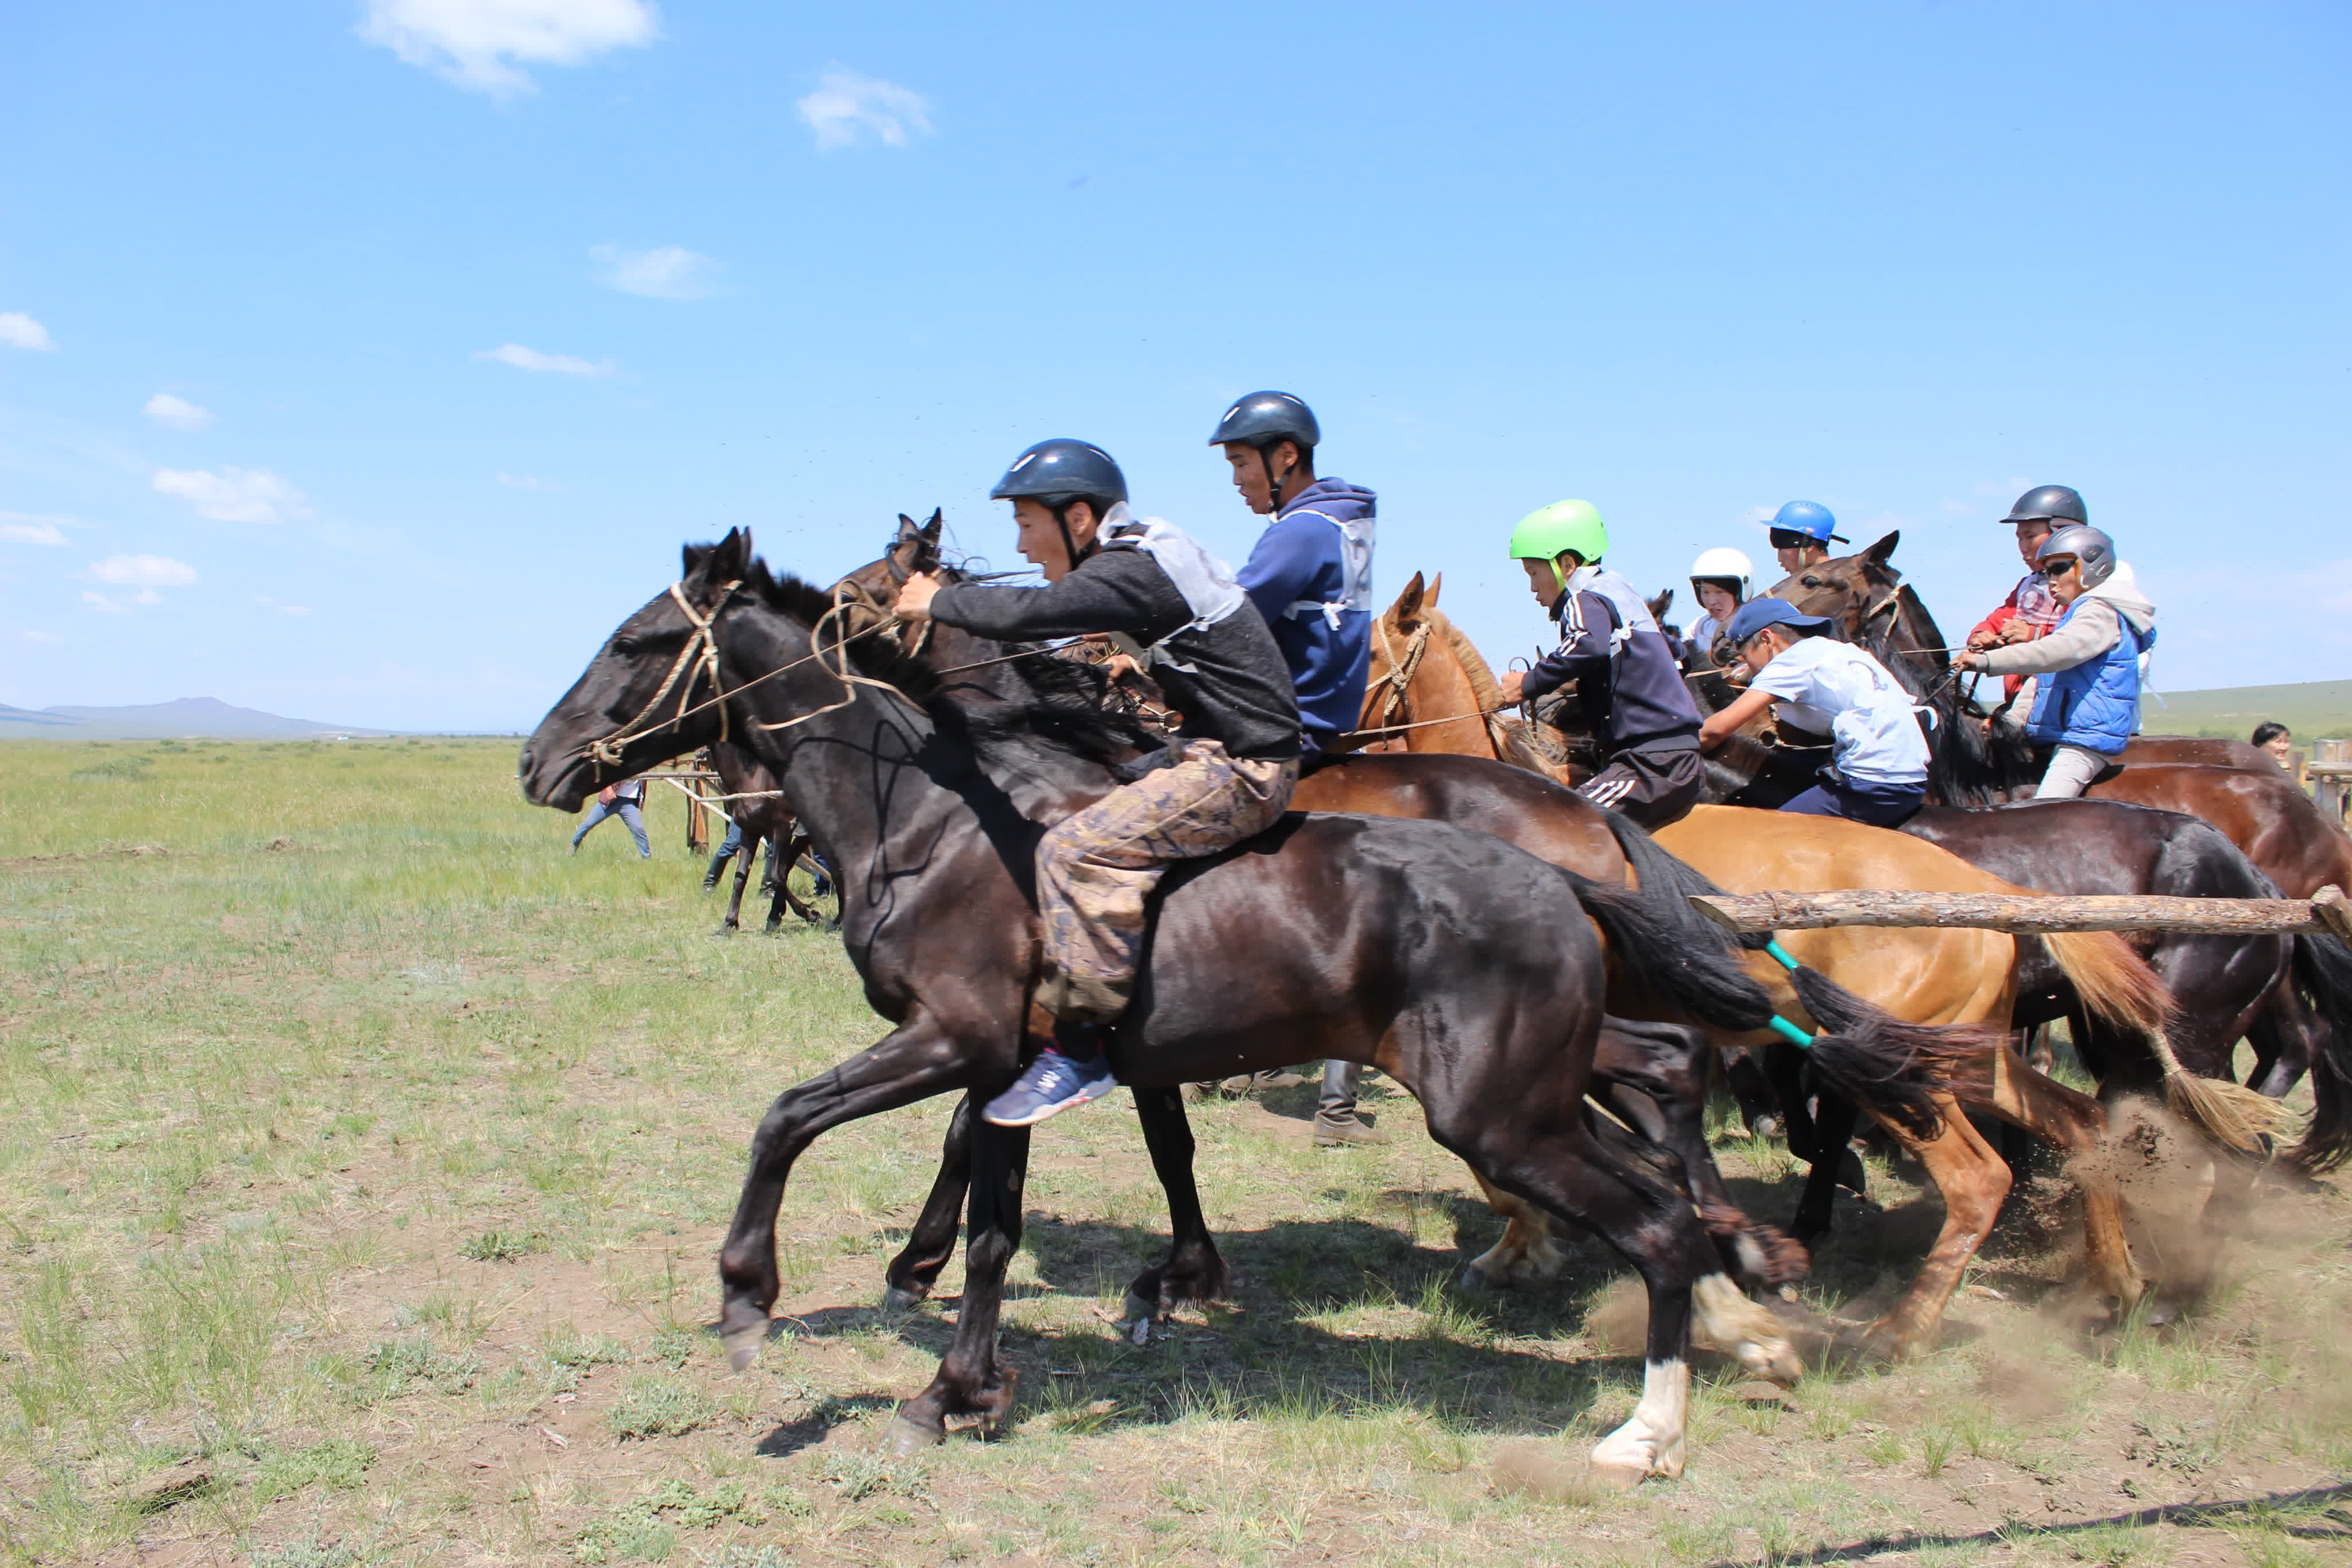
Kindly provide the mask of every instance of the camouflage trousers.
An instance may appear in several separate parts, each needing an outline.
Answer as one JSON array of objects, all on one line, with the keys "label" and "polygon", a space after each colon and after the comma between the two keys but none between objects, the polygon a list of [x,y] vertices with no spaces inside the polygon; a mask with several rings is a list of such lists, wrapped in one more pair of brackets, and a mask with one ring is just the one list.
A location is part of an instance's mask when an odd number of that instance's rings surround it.
[{"label": "camouflage trousers", "polygon": [[1036,851],[1037,896],[1046,961],[1035,1001],[1060,1020],[1114,1022],[1129,1005],[1144,937],[1146,900],[1162,875],[1175,863],[1224,850],[1271,827],[1284,811],[1298,779],[1298,761],[1233,759],[1220,742],[1197,740],[1186,743],[1180,760],[1119,788],[1047,831]]}]

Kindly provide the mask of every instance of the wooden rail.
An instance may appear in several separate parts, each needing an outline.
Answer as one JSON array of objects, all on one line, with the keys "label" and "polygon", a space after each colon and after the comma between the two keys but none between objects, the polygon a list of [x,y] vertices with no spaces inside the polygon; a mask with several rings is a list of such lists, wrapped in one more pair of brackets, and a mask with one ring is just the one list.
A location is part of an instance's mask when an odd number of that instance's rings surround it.
[{"label": "wooden rail", "polygon": [[2218,935],[2326,933],[2352,942],[2352,905],[2341,890],[2330,884],[2310,899],[2238,899],[2116,895],[2077,896],[1864,891],[1790,892],[1691,896],[1690,904],[1706,918],[1738,932],[1751,934],[1840,926],[1987,928],[2010,932],[2162,931]]}]

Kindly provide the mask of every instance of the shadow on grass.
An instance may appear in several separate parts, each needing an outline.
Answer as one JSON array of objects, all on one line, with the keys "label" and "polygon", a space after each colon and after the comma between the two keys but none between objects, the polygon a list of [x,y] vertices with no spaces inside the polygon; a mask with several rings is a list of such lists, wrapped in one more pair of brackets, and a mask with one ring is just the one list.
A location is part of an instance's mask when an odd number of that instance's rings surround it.
[{"label": "shadow on grass", "polygon": [[1770,1563],[1773,1568],[1864,1561],[1885,1554],[1966,1546],[2011,1546],[2035,1540],[2061,1542],[2094,1531],[2171,1524],[2186,1527],[2222,1527],[2233,1524],[2259,1524],[2298,1538],[2352,1543],[2352,1515],[2340,1509],[2327,1509],[2325,1518],[2343,1523],[2300,1523],[2267,1517],[2284,1510],[2312,1509],[2352,1499],[2352,1483],[2253,1498],[2167,1505],[2095,1519],[2038,1525],[2012,1521],[1992,1530],[1967,1534],[1906,1532],[1801,1552],[1777,1552],[1757,1558],[1720,1559],[1707,1568],[1734,1568],[1751,1563]]}]

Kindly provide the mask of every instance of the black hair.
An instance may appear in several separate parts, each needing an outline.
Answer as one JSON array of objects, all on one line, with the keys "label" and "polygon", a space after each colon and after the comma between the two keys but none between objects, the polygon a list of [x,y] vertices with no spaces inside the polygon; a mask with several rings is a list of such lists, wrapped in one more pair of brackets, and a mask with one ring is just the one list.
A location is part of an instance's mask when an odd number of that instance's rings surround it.
[{"label": "black hair", "polygon": [[2256,747],[2264,747],[2273,740],[2281,738],[2291,738],[2291,731],[2287,726],[2274,721],[2266,721],[2258,725],[2252,732],[2250,743]]}]

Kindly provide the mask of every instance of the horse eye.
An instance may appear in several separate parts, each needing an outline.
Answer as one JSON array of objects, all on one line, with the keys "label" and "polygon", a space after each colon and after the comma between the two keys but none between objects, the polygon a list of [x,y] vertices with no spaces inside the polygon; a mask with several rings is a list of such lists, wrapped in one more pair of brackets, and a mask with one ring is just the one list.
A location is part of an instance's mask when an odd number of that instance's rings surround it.
[{"label": "horse eye", "polygon": [[1822,581],[1818,577],[1811,575],[1806,575],[1800,580],[1802,585],[1808,588],[1818,588],[1822,586]]},{"label": "horse eye", "polygon": [[610,642],[610,651],[616,655],[625,656],[633,656],[638,650],[638,643],[635,637],[625,635],[615,635]]}]

